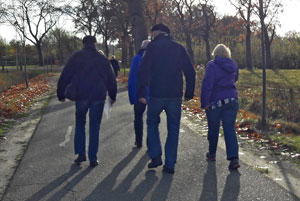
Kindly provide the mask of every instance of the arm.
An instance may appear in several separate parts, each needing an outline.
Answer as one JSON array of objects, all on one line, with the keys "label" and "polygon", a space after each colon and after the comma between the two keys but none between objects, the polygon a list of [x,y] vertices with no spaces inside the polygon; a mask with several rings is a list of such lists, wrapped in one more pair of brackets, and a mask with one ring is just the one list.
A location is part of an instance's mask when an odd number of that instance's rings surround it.
[{"label": "arm", "polygon": [[132,61],[130,68],[128,83],[128,91],[129,99],[131,104],[134,104],[136,98],[137,86],[137,79],[139,60],[139,56],[135,56]]},{"label": "arm", "polygon": [[150,77],[152,62],[153,61],[152,56],[152,50],[149,46],[151,45],[148,45],[148,46],[145,52],[140,65],[141,65],[138,71],[138,84],[137,95],[138,99],[143,98],[145,99],[146,98],[147,92],[146,87],[150,86]]},{"label": "arm", "polygon": [[183,72],[186,79],[186,86],[185,99],[190,100],[188,99],[192,99],[194,95],[195,81],[195,71],[193,65],[189,56],[184,48],[182,48],[182,52],[183,66]]},{"label": "arm", "polygon": [[112,102],[115,102],[116,101],[117,89],[117,85],[115,75],[109,61],[107,60],[106,66],[107,68],[107,75],[108,73],[107,78],[108,76],[107,80],[106,85],[108,92],[109,97],[111,98]]},{"label": "arm", "polygon": [[58,81],[57,88],[57,94],[58,100],[63,101],[65,98],[64,94],[65,92],[66,87],[70,84],[75,73],[75,64],[74,66],[75,55],[73,55],[68,61],[62,72]]},{"label": "arm", "polygon": [[205,108],[210,105],[209,104],[210,99],[214,85],[214,79],[215,79],[213,67],[208,62],[206,69],[205,75],[203,79],[201,93],[201,108]]}]

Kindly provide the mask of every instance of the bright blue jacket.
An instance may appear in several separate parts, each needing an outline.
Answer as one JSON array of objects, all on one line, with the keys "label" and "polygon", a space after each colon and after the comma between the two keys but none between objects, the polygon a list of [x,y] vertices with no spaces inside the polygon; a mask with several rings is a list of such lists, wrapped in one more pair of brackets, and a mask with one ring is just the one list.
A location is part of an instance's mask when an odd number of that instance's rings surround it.
[{"label": "bright blue jacket", "polygon": [[[145,49],[141,49],[134,58],[133,58],[131,63],[129,76],[128,83],[128,92],[130,104],[136,104],[138,100],[137,95],[137,91],[138,69],[140,68],[140,64],[144,53]],[[147,96],[148,98],[148,95]]]}]

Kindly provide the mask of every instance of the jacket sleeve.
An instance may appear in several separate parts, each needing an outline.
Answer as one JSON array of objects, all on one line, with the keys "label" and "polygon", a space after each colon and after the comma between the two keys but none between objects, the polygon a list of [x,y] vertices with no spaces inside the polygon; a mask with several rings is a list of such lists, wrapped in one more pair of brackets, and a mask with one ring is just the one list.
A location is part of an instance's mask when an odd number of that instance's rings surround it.
[{"label": "jacket sleeve", "polygon": [[138,66],[140,62],[139,56],[138,55],[134,57],[131,64],[130,69],[128,83],[128,90],[129,100],[131,104],[135,104],[136,103],[137,89],[137,82],[138,70]]},{"label": "jacket sleeve", "polygon": [[214,78],[215,80],[214,70],[212,66],[208,62],[206,69],[205,75],[203,79],[201,93],[201,108],[204,108],[209,105],[210,98],[212,94],[212,92],[214,85]]},{"label": "jacket sleeve", "polygon": [[153,61],[152,56],[152,50],[149,44],[145,52],[141,61],[140,67],[138,70],[138,83],[137,96],[138,100],[140,98],[146,98],[147,94],[147,87],[150,86],[150,81],[152,61]]},{"label": "jacket sleeve", "polygon": [[65,95],[64,95],[66,87],[70,84],[75,73],[75,68],[76,68],[74,64],[75,56],[76,55],[72,55],[70,59],[69,59],[62,72],[58,81],[57,88],[57,96],[59,100],[65,99]]},{"label": "jacket sleeve", "polygon": [[116,78],[111,65],[110,64],[110,63],[107,59],[106,67],[107,65],[107,74],[108,72],[106,83],[107,91],[108,89],[108,94],[112,101],[116,101],[117,89],[117,87]]},{"label": "jacket sleeve", "polygon": [[185,48],[182,47],[182,51],[183,67],[183,71],[186,81],[186,87],[185,98],[190,99],[191,99],[194,97],[195,81],[195,74],[196,74],[192,63],[190,58],[185,49]]}]

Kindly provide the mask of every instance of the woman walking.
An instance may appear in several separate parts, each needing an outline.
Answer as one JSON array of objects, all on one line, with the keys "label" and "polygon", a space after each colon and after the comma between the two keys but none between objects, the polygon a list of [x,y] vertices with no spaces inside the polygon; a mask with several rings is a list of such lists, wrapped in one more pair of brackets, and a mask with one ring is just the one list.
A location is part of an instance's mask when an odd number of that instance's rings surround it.
[{"label": "woman walking", "polygon": [[239,168],[238,143],[235,128],[235,123],[238,110],[239,109],[238,94],[235,83],[238,79],[239,72],[236,62],[231,59],[231,54],[230,49],[223,44],[218,44],[213,51],[214,60],[208,62],[202,85],[201,96],[201,108],[205,108],[208,124],[208,134],[209,150],[205,157],[210,161],[215,161],[221,120],[224,134],[227,158],[230,162],[228,169],[233,170]]}]

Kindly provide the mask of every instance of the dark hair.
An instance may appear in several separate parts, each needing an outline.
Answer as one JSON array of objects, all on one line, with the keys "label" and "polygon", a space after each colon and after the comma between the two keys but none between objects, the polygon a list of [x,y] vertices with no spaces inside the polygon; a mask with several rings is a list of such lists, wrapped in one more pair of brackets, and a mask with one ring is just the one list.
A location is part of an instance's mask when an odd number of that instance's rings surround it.
[{"label": "dark hair", "polygon": [[165,25],[161,23],[159,24],[157,24],[152,27],[151,32],[156,31],[160,31],[164,32],[168,34],[170,34],[170,29]]},{"label": "dark hair", "polygon": [[96,38],[93,36],[87,35],[89,36],[85,36],[82,41],[84,45],[85,44],[92,44],[96,43]]}]

